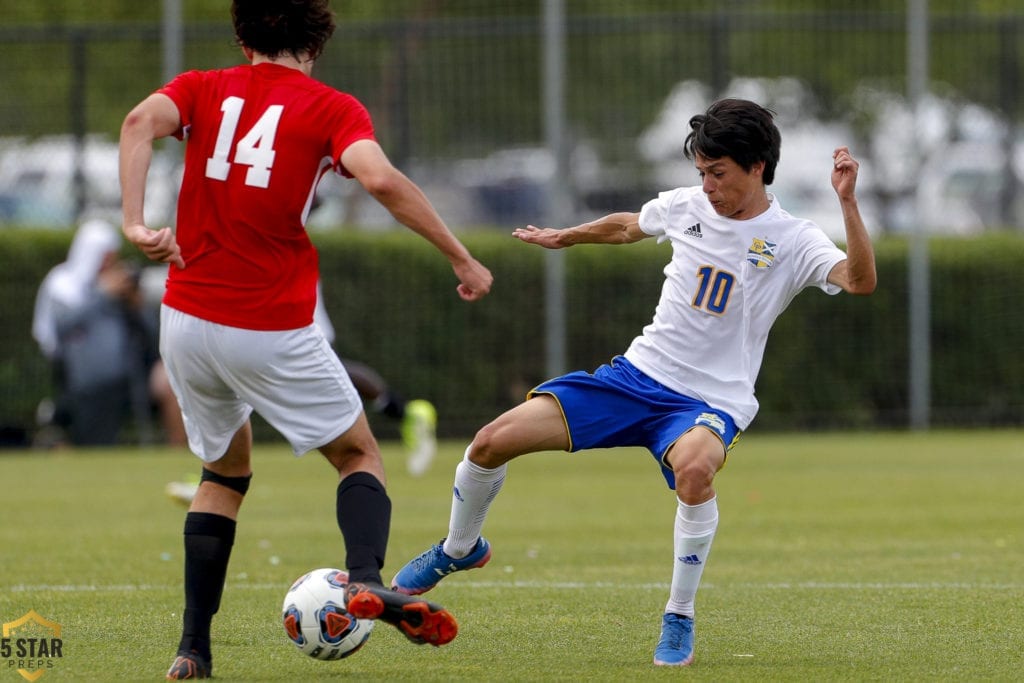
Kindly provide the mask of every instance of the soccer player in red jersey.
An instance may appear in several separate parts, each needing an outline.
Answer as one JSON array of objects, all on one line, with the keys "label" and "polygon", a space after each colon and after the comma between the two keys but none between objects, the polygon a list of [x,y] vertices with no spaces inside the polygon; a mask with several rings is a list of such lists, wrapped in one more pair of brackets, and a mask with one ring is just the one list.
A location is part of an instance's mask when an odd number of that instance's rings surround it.
[{"label": "soccer player in red jersey", "polygon": [[[172,264],[161,309],[161,352],[184,416],[191,450],[203,461],[202,481],[185,519],[185,605],[181,642],[167,678],[209,677],[212,669],[210,626],[220,602],[238,514],[252,475],[250,414],[254,409],[287,439],[296,455],[318,449],[339,472],[335,512],[345,546],[345,564],[350,576],[348,608],[356,617],[381,619],[398,627],[412,642],[442,645],[455,637],[458,625],[451,614],[436,604],[383,589],[381,576],[390,525],[391,509],[379,447],[369,427],[358,393],[313,318],[318,277],[318,255],[303,227],[319,180],[329,170],[354,178],[400,222],[433,244],[451,263],[462,299],[473,302],[489,293],[492,276],[448,229],[421,190],[392,165],[375,139],[370,115],[359,101],[312,78],[310,70],[336,26],[326,0],[234,0],[231,11],[236,37],[249,63],[226,69],[184,72],[138,104],[125,118],[119,142],[124,236],[151,259]],[[144,222],[144,193],[154,140],[172,135],[188,141],[175,228],[150,229]]]}]

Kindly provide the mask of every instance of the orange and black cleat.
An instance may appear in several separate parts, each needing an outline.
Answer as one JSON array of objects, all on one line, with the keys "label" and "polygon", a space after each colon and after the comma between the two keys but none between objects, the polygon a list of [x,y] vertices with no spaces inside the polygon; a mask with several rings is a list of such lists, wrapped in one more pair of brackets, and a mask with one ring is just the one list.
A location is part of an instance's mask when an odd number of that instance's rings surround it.
[{"label": "orange and black cleat", "polygon": [[441,606],[417,597],[404,595],[379,585],[359,583],[351,583],[346,586],[347,612],[360,619],[373,619],[383,621],[397,627],[412,643],[439,646],[451,642],[458,634],[458,625],[454,616]]},{"label": "orange and black cleat", "polygon": [[175,680],[206,679],[212,677],[212,665],[210,661],[201,657],[197,652],[193,651],[179,653],[166,675],[166,680]]}]

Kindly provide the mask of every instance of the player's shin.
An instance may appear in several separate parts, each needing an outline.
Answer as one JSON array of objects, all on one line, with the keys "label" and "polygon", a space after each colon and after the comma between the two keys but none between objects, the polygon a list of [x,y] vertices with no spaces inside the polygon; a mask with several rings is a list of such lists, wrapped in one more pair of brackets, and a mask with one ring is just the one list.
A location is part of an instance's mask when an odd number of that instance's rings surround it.
[{"label": "player's shin", "polygon": [[210,660],[210,632],[213,615],[218,611],[235,534],[236,521],[223,516],[209,513],[189,512],[186,517],[184,532],[185,564],[185,604],[182,639],[179,645],[179,653],[196,652],[206,659]]},{"label": "player's shin", "polygon": [[451,557],[463,558],[472,552],[481,533],[484,521],[491,503],[499,492],[505,480],[507,464],[491,469],[481,467],[469,461],[467,448],[466,455],[456,468],[449,532],[443,547],[444,552]]},{"label": "player's shin", "polygon": [[337,522],[344,540],[346,552],[346,565],[351,583],[383,584],[380,572],[383,565],[388,541],[391,519],[391,502],[384,487],[376,477],[366,472],[356,472],[345,477],[337,488],[336,509]]},{"label": "player's shin", "polygon": [[693,617],[695,597],[702,573],[708,558],[718,522],[717,499],[713,498],[705,502],[694,506],[687,505],[679,501],[674,526],[674,564],[670,595],[665,612]]}]

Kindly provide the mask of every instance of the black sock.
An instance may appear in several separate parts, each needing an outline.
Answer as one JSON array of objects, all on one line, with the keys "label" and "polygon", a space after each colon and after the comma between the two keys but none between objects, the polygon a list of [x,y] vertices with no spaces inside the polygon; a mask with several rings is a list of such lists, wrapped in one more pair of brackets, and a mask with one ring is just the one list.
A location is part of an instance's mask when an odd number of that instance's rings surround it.
[{"label": "black sock", "polygon": [[357,472],[345,477],[338,486],[336,503],[337,521],[344,540],[346,553],[346,567],[351,582],[383,584],[380,572],[383,566],[388,541],[391,515],[391,502],[381,482],[374,476],[365,472]]},{"label": "black sock", "polygon": [[189,512],[186,517],[184,531],[185,565],[184,571],[185,591],[185,605],[182,636],[179,646],[179,652],[195,651],[207,660],[211,659],[210,634],[213,615],[218,611],[235,534],[236,522],[224,516],[208,513]]}]

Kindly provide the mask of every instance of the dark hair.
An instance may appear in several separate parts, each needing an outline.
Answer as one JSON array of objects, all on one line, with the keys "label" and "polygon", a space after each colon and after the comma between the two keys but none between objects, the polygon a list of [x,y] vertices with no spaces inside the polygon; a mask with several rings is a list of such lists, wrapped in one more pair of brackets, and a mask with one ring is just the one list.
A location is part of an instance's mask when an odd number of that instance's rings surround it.
[{"label": "dark hair", "polygon": [[231,10],[237,43],[272,58],[288,53],[296,57],[305,52],[311,60],[318,58],[335,28],[334,16],[329,8],[327,0],[233,0]]},{"label": "dark hair", "polygon": [[684,143],[684,152],[687,158],[693,160],[697,154],[710,159],[729,157],[747,172],[759,161],[765,162],[762,178],[765,185],[772,184],[780,155],[781,135],[773,120],[774,112],[750,101],[739,99],[722,99],[712,104],[704,114],[693,116],[689,122],[691,130]]}]

